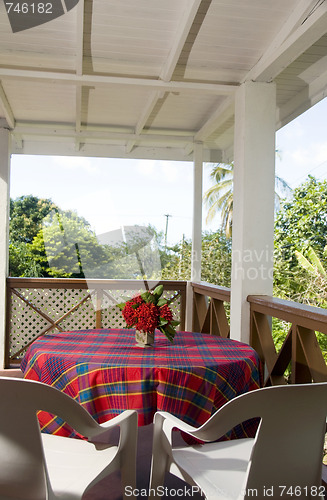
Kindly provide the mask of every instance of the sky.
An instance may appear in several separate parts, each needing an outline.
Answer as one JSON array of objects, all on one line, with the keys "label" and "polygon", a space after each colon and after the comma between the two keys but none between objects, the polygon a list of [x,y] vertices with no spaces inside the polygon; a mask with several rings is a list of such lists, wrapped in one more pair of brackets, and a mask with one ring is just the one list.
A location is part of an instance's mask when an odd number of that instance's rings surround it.
[{"label": "sky", "polygon": [[[126,225],[152,225],[165,234],[168,219],[167,238],[168,244],[178,243],[183,237],[190,238],[192,234],[193,186],[193,163],[151,160],[134,160],[70,157],[13,155],[11,163],[11,176],[10,195],[13,199],[25,195],[32,195],[43,198],[49,198],[63,210],[74,210],[88,221],[97,235],[114,230]],[[276,163],[276,174],[286,180],[292,189],[306,180],[310,173],[319,179],[327,179],[327,99],[325,99],[276,133],[276,147],[279,151]],[[219,215],[209,226],[205,224],[206,210],[203,209],[203,230],[216,230],[220,225]],[[211,186],[209,178],[210,165],[206,164],[204,168],[203,191]]]}]

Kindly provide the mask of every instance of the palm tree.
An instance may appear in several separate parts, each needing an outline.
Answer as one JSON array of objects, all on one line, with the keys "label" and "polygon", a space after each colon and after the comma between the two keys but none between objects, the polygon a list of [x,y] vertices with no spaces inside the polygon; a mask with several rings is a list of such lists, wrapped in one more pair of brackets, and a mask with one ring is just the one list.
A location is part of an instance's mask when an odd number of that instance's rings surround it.
[{"label": "palm tree", "polygon": [[[232,231],[233,207],[233,175],[234,163],[232,162],[228,164],[223,164],[219,163],[214,165],[209,176],[214,184],[204,193],[204,201],[208,211],[206,221],[208,222],[212,221],[217,214],[220,213],[222,221],[222,226],[228,238],[231,237]],[[279,208],[281,196],[279,193],[286,195],[290,194],[291,189],[287,182],[276,175],[275,180],[275,209],[278,210]]]}]

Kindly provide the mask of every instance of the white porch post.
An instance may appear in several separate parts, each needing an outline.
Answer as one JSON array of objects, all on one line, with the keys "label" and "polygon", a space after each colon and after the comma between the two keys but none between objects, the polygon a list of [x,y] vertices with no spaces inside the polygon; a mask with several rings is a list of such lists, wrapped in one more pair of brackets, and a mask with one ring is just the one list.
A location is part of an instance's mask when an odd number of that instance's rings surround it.
[{"label": "white porch post", "polygon": [[231,281],[231,338],[248,343],[250,336],[250,308],[246,297],[251,294],[266,295],[272,295],[273,283],[274,204],[275,168],[275,137],[276,89],[274,83],[246,82],[237,91],[235,105],[234,179],[233,200],[232,276]]},{"label": "white porch post", "polygon": [[191,281],[201,281],[201,258],[202,236],[202,195],[203,173],[203,150],[202,143],[196,143],[194,149],[194,175],[193,198],[193,217],[192,240],[192,251],[191,274]]},{"label": "white porch post", "polygon": [[[203,173],[203,147],[202,143],[195,143],[194,148],[193,186],[193,215],[192,238],[191,276],[191,281],[197,282],[201,281],[201,258],[202,236],[202,195]],[[192,288],[188,282],[186,300],[186,322],[185,326],[186,330],[191,331],[192,327],[192,305],[193,299],[192,292]]]},{"label": "white porch post", "polygon": [[6,305],[6,279],[8,275],[9,235],[9,208],[10,202],[9,187],[10,165],[10,132],[6,129],[0,127],[0,369],[4,368],[5,346]]}]

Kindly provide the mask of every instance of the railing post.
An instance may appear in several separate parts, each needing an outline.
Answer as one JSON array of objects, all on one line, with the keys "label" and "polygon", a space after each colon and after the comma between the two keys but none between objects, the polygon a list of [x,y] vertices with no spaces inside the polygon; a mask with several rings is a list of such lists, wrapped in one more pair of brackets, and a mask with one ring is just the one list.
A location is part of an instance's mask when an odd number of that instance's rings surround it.
[{"label": "railing post", "polygon": [[102,328],[102,308],[103,294],[103,290],[97,288],[96,293],[96,328],[98,329]]},{"label": "railing post", "polygon": [[188,281],[186,287],[186,297],[185,318],[185,330],[188,331],[193,331],[193,305],[194,297],[192,283]]}]

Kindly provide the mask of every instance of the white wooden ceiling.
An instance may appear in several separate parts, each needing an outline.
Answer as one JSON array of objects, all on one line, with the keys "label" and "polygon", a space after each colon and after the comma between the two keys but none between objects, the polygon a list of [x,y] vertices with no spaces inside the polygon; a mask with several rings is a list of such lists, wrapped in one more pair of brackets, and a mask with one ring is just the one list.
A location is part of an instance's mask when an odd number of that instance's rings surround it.
[{"label": "white wooden ceiling", "polygon": [[325,97],[327,90],[327,0],[80,0],[76,6],[58,18],[36,27],[13,33],[7,15],[4,0],[0,4],[0,119],[13,130],[13,153],[52,154],[187,160],[192,157],[194,142],[204,142],[205,161],[227,161],[233,156],[234,94],[239,85],[246,80],[277,82],[276,130]]}]

